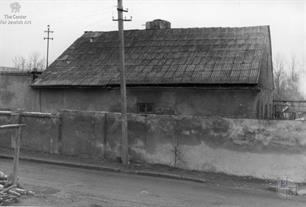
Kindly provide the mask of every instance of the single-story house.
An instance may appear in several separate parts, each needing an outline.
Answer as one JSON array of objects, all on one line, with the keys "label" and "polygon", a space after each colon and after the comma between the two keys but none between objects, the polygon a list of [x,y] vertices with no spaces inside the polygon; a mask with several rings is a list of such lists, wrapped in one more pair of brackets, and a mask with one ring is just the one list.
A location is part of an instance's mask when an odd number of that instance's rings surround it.
[{"label": "single-story house", "polygon": [[[128,112],[140,113],[203,115],[215,115],[239,118],[270,118],[272,114],[273,71],[272,67],[270,31],[269,26],[259,26],[232,28],[171,28],[170,23],[163,20],[155,20],[146,24],[146,29],[140,30],[128,30],[124,31],[125,45],[127,96]],[[40,92],[40,101],[41,111],[56,111],[62,109],[120,111],[119,37],[117,31],[87,31],[60,55],[40,76],[31,86]]]}]

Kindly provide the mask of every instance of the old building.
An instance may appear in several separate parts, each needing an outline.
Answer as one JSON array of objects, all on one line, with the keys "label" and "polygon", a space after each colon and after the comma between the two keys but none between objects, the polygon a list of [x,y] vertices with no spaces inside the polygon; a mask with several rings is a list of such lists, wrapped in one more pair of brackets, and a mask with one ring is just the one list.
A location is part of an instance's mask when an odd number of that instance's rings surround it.
[{"label": "old building", "polygon": [[[272,114],[272,102],[273,80],[271,52],[271,43],[269,26],[261,26],[234,28],[170,28],[170,23],[162,20],[156,20],[146,24],[146,30],[125,30],[125,40],[128,108],[128,112],[170,114],[207,115],[217,115],[229,117],[248,118],[269,118]],[[120,100],[118,58],[118,31],[109,32],[86,32],[64,51],[35,82],[32,87],[40,93],[39,103],[41,111],[56,111],[62,109],[120,111]]]}]

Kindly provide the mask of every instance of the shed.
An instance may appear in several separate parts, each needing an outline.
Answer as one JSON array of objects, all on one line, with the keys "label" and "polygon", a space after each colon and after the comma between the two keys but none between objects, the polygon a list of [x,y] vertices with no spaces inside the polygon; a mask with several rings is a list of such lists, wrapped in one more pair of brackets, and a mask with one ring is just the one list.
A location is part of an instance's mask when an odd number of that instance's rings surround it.
[{"label": "shed", "polygon": [[[124,31],[125,44],[128,112],[167,114],[206,115],[216,115],[228,117],[247,118],[269,118],[272,114],[272,103],[273,79],[270,30],[269,26],[201,28],[170,28],[170,23],[162,20],[156,20],[146,24],[147,28],[143,30],[128,30]],[[120,85],[118,39],[118,31],[112,31],[102,32],[98,31],[87,31],[62,53],[31,86],[41,91],[42,106],[44,111],[55,111],[61,109],[120,111]]]}]

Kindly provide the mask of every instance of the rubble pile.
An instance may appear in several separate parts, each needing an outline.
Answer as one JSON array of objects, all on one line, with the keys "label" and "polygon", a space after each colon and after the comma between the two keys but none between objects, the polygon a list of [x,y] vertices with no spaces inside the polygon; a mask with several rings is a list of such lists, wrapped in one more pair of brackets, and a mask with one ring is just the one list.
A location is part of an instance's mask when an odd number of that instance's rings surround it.
[{"label": "rubble pile", "polygon": [[16,203],[20,197],[27,195],[33,195],[35,194],[31,191],[24,189],[17,181],[17,184],[13,184],[13,182],[12,175],[7,175],[1,171],[0,172],[0,206],[2,206],[7,205],[12,203]]}]

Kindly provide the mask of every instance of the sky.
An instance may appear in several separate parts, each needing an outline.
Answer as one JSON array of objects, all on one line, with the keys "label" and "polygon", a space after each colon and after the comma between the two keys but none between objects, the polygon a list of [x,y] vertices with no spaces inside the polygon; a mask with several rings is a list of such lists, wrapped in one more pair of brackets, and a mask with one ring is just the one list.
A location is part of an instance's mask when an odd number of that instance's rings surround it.
[{"label": "sky", "polygon": [[[172,28],[205,27],[232,27],[266,25],[270,25],[272,44],[272,51],[273,57],[279,56],[288,60],[293,56],[297,58],[299,68],[306,70],[306,0],[123,0],[124,7],[128,9],[127,18],[132,17],[132,22],[125,22],[125,29],[144,29],[144,22],[159,18],[170,21]],[[46,35],[44,32],[48,24],[54,32],[51,36],[55,39],[50,42],[50,50],[49,63],[54,60],[71,44],[86,31],[108,31],[117,30],[117,22],[112,21],[112,17],[116,17],[117,13],[116,8],[117,0],[0,0],[0,66],[13,66],[12,59],[17,56],[22,56],[27,57],[34,53],[39,53],[42,57],[46,57],[46,41],[42,38]],[[23,16],[21,20],[24,24],[7,24],[8,16],[14,15]],[[21,7],[18,13],[11,13],[10,3],[18,2]]]}]

